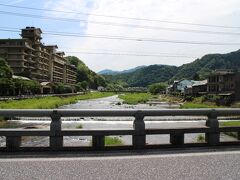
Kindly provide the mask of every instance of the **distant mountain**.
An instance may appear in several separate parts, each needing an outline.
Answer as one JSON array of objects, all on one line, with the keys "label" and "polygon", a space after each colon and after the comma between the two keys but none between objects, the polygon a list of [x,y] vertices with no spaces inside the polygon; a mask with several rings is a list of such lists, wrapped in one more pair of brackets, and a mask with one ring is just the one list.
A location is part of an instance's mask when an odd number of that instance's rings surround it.
[{"label": "distant mountain", "polygon": [[157,82],[161,82],[169,80],[170,78],[174,76],[177,69],[177,67],[176,66],[162,65],[149,65],[151,66],[144,67],[134,71],[134,72],[118,74],[114,75],[104,75],[107,81],[112,82],[124,82],[133,87],[135,86],[144,87],[153,83]]},{"label": "distant mountain", "polygon": [[98,74],[103,75],[114,75],[119,73],[119,71],[114,71],[109,69],[105,69],[103,70],[98,72]]},{"label": "distant mountain", "polygon": [[130,86],[145,86],[149,85],[153,83],[162,82],[166,82],[176,80],[180,80],[184,78],[189,79],[193,79],[196,75],[203,79],[207,77],[211,71],[218,69],[232,69],[236,71],[240,71],[240,50],[225,54],[210,54],[203,56],[203,57],[192,62],[178,67],[174,66],[162,65],[155,65],[147,66],[129,73],[125,73],[112,75],[104,75],[107,81],[112,82],[122,82],[126,83]]},{"label": "distant mountain", "polygon": [[103,75],[113,75],[127,73],[133,72],[144,67],[147,67],[145,66],[140,66],[126,70],[120,71],[115,71],[108,69],[103,70],[98,72],[98,74]]},{"label": "distant mountain", "polygon": [[179,67],[177,72],[176,73],[171,79],[172,80],[186,78],[191,79],[197,74],[199,75],[201,79],[202,79],[206,78],[211,71],[218,69],[232,69],[236,71],[240,71],[240,50],[236,51],[225,54],[209,54],[204,56],[200,59],[197,59],[191,63],[185,64]]}]

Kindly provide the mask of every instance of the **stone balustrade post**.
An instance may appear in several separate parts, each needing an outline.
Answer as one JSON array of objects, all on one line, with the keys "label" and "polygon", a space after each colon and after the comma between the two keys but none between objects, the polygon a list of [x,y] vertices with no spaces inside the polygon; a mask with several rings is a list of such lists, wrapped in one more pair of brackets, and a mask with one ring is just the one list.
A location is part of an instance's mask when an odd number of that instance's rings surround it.
[{"label": "stone balustrade post", "polygon": [[214,109],[208,116],[208,118],[206,122],[206,126],[210,127],[210,128],[212,132],[208,133],[207,132],[205,136],[206,142],[210,145],[218,145],[220,141],[219,124],[219,122],[217,118],[217,114]]},{"label": "stone balustrade post", "polygon": [[103,150],[105,145],[105,136],[101,136],[99,135],[97,136],[93,136],[92,139],[92,146],[94,150]]},{"label": "stone balustrade post", "polygon": [[19,150],[19,149],[21,145],[21,136],[6,136],[6,146],[8,151],[15,151]]},{"label": "stone balustrade post", "polygon": [[58,110],[54,110],[52,114],[51,113],[51,118],[52,120],[50,126],[50,134],[51,132],[50,141],[50,148],[53,150],[58,150],[62,148],[63,146],[63,136],[61,136],[61,115],[56,111]]},{"label": "stone balustrade post", "polygon": [[135,136],[134,134],[132,138],[133,148],[136,149],[141,149],[145,148],[146,142],[145,124],[144,120],[144,116],[141,111],[140,111],[136,113],[134,122],[133,123],[133,127],[135,131]]},{"label": "stone balustrade post", "polygon": [[170,143],[175,146],[180,146],[184,144],[184,133],[171,133],[170,136]]}]

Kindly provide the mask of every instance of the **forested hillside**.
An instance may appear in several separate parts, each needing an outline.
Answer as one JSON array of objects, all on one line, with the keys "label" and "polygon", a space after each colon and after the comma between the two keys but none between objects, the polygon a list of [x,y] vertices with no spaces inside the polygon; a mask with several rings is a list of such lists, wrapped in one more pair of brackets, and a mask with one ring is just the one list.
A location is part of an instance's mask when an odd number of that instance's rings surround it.
[{"label": "forested hillside", "polygon": [[192,78],[197,74],[199,75],[201,79],[202,79],[206,78],[209,73],[213,70],[220,69],[232,69],[236,71],[240,71],[240,50],[237,51],[225,54],[211,54],[203,56],[201,59],[198,59],[189,64],[185,64],[179,67],[177,73],[171,79]]},{"label": "forested hillside", "polygon": [[177,69],[177,67],[176,66],[160,65],[152,65],[137,70],[133,72],[129,73],[120,74],[116,75],[107,75],[105,76],[108,81],[113,82],[124,82],[128,84],[130,86],[142,87],[147,86],[156,82],[162,82],[167,81],[176,74],[175,73]]},{"label": "forested hillside", "polygon": [[106,82],[104,77],[100,75],[99,75],[93,71],[88,68],[80,59],[74,56],[68,56],[66,58],[70,64],[71,64],[77,67],[77,83],[82,83],[82,86],[87,86],[91,88],[95,89],[99,86],[106,86]]},{"label": "forested hillside", "polygon": [[179,80],[184,78],[189,79],[193,79],[197,77],[200,79],[206,78],[211,71],[218,69],[232,69],[236,71],[240,71],[240,50],[225,54],[211,54],[203,56],[203,57],[192,62],[178,67],[174,66],[162,65],[153,65],[145,67],[130,73],[119,74],[115,75],[105,75],[105,78],[110,82],[117,82],[126,83],[130,86],[147,86],[154,83],[165,82],[176,80]]}]

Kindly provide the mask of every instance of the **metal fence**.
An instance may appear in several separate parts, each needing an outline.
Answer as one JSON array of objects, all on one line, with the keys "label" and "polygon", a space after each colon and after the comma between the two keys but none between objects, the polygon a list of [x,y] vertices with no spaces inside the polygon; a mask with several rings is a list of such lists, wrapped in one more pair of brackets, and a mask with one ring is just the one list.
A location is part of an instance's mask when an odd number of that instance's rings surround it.
[{"label": "metal fence", "polygon": [[[1,147],[0,151],[37,151],[44,150],[48,151],[73,150],[98,150],[121,149],[138,149],[182,147],[210,146],[229,145],[240,145],[239,141],[240,127],[219,127],[218,116],[240,116],[240,109],[195,109],[181,110],[177,109],[157,110],[88,110],[58,109],[56,110],[0,110],[0,116],[5,117],[51,117],[50,130],[38,129],[0,129],[0,136],[6,136],[6,147]],[[96,129],[92,130],[76,129],[62,129],[61,124],[61,117],[136,117],[133,121],[133,129],[109,129],[104,130]],[[165,128],[149,129],[145,128],[145,123],[144,118],[149,116],[153,116],[157,117],[164,116],[206,116],[207,118],[205,126],[197,127],[173,128]],[[63,136],[92,136],[92,147],[67,147],[63,146]],[[23,136],[45,136],[49,137],[49,147],[21,147],[21,140]],[[132,145],[114,146],[110,147],[105,145],[105,136],[110,136],[113,135],[128,135],[132,136]],[[166,134],[170,135],[170,144],[152,145],[146,144],[146,135],[160,135],[162,134]],[[184,143],[184,135],[189,133],[205,133],[205,143]],[[220,142],[220,132],[238,132],[238,140],[233,142]]]}]

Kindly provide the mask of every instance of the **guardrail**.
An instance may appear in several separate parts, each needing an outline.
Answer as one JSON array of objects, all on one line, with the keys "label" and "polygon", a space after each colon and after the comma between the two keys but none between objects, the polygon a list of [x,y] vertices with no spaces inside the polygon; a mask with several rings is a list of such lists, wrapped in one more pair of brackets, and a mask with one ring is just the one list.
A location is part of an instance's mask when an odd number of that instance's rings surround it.
[{"label": "guardrail", "polygon": [[[0,110],[0,116],[9,117],[51,117],[50,130],[38,129],[0,129],[0,136],[6,136],[6,147],[1,147],[0,151],[16,151],[39,150],[49,150],[53,151],[64,150],[97,150],[120,149],[146,149],[144,148],[176,147],[211,146],[226,145],[240,145],[239,141],[229,142],[220,142],[220,132],[238,132],[238,141],[240,138],[240,127],[219,127],[218,116],[233,116],[240,115],[240,109],[195,109],[181,110],[177,109],[169,110],[171,109],[163,110],[71,110],[62,109],[52,110],[47,110]],[[133,124],[133,129],[124,129],[100,130],[96,129],[94,130],[72,129],[62,129],[61,124],[61,117],[135,117]],[[147,116],[207,116],[206,125],[201,127],[171,128],[146,129],[144,119]],[[92,136],[92,147],[67,147],[63,146],[63,136]],[[49,143],[49,147],[21,147],[21,136],[46,136],[50,137]],[[113,135],[132,135],[132,145],[126,146],[113,146],[111,147],[105,146],[105,136],[110,136]],[[170,134],[170,144],[164,145],[146,145],[146,135],[155,135],[158,134]],[[189,133],[205,133],[205,139],[206,143],[184,143],[184,135]]]}]

